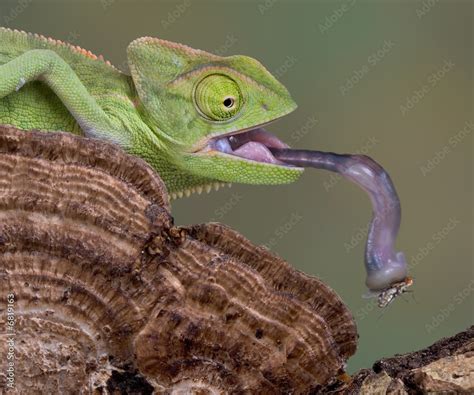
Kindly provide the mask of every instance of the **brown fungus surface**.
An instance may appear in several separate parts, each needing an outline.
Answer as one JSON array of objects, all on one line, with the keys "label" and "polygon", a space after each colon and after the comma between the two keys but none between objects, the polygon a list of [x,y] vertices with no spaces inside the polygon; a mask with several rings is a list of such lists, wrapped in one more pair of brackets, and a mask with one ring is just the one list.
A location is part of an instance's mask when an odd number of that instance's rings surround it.
[{"label": "brown fungus surface", "polygon": [[240,261],[258,272],[271,288],[285,294],[290,295],[306,303],[321,316],[329,327],[332,335],[337,344],[340,353],[343,357],[348,358],[355,353],[358,339],[356,327],[351,313],[345,306],[343,302],[333,290],[316,278],[305,274],[295,269],[282,259],[276,256],[264,247],[256,246],[240,234],[225,225],[218,223],[210,223],[187,227],[190,234],[199,240],[214,247]]},{"label": "brown fungus surface", "polygon": [[[0,127],[0,320],[2,326],[0,352],[3,357],[10,351],[8,340],[14,338],[14,392],[19,393],[57,393],[218,394],[222,393],[305,394],[335,382],[347,359],[355,351],[357,335],[352,316],[337,295],[317,279],[298,272],[281,259],[254,245],[229,228],[216,224],[179,228],[173,226],[165,187],[157,175],[142,161],[107,143],[62,133],[23,132],[9,127]],[[0,389],[8,389],[7,359],[1,357]],[[14,302],[7,306],[8,294],[14,294]]]}]

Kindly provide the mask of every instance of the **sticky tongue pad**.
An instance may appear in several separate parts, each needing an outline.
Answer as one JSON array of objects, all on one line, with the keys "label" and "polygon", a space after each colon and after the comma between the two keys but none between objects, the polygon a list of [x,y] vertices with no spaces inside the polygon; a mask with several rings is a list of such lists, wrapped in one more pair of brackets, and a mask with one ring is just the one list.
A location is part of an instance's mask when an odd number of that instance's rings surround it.
[{"label": "sticky tongue pad", "polygon": [[288,148],[288,146],[277,138],[277,137],[263,129],[255,129],[250,131],[230,136],[223,137],[214,141],[213,148],[217,149],[218,151],[259,162],[279,164],[284,164],[284,163],[276,159],[270,151],[268,147],[275,148]]}]

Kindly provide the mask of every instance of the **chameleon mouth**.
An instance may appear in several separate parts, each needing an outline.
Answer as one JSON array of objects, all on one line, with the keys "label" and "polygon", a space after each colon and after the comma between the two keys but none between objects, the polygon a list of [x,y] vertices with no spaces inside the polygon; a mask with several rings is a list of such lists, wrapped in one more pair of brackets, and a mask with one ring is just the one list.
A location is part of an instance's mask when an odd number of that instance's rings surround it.
[{"label": "chameleon mouth", "polygon": [[270,149],[273,148],[289,148],[289,146],[277,138],[276,136],[262,128],[258,128],[234,134],[215,137],[209,140],[207,147],[204,151],[216,151],[221,153],[238,157],[247,160],[263,163],[292,167],[292,166],[275,158]]}]

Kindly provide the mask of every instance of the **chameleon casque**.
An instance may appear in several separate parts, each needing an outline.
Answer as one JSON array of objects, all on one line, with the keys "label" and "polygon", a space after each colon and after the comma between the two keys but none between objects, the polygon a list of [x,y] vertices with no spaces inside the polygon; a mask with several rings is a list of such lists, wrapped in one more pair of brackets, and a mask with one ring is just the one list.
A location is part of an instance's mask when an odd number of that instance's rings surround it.
[{"label": "chameleon casque", "polygon": [[280,184],[295,182],[307,166],[338,172],[364,189],[372,200],[373,216],[366,247],[365,260],[368,288],[378,296],[381,308],[389,303],[412,283],[403,253],[395,251],[395,243],[400,223],[400,206],[398,196],[388,175],[381,166],[368,157],[292,149],[261,127],[295,110],[296,105],[286,88],[280,83],[255,59],[240,55],[223,57],[175,43],[151,37],[138,38],[127,47],[127,57],[131,75],[124,74],[104,60],[81,48],[39,35],[0,28],[0,124],[8,124],[24,130],[62,131],[110,141],[120,146],[127,152],[142,158],[159,173],[173,198],[212,188],[223,183]]}]

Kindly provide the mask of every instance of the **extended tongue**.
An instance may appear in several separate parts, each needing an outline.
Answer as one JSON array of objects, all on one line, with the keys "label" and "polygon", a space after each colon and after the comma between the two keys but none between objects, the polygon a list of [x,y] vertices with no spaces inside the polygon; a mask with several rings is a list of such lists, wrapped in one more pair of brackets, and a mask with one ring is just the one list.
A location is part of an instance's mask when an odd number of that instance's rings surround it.
[{"label": "extended tongue", "polygon": [[[363,189],[370,197],[372,204],[373,216],[367,238],[365,264],[367,272],[366,284],[372,291],[392,289],[396,283],[407,281],[407,263],[402,252],[396,252],[395,244],[400,225],[401,215],[400,203],[397,193],[388,173],[377,163],[369,157],[363,155],[337,154],[329,152],[290,149],[270,148],[271,153],[279,160],[285,163],[300,167],[310,167],[337,172]],[[384,296],[381,292],[380,297]]]}]

